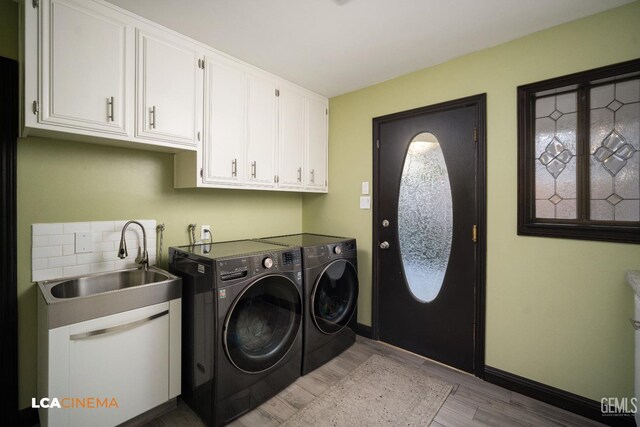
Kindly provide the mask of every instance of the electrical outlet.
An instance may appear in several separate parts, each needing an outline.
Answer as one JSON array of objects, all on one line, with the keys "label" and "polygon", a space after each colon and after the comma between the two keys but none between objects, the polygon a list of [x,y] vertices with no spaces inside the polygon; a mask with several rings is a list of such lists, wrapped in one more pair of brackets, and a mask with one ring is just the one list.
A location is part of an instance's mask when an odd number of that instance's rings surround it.
[{"label": "electrical outlet", "polygon": [[211,226],[209,225],[202,225],[201,228],[201,239],[202,241],[207,240],[212,240],[211,230]]}]

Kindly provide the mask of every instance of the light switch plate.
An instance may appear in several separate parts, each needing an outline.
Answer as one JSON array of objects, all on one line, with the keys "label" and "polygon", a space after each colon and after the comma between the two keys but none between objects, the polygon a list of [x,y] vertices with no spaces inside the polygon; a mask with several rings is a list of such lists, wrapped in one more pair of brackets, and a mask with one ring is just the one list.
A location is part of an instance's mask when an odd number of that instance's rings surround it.
[{"label": "light switch plate", "polygon": [[368,196],[361,196],[360,199],[360,209],[370,209],[370,197]]},{"label": "light switch plate", "polygon": [[363,182],[362,183],[361,188],[361,193],[364,195],[369,195],[369,182],[367,181]]},{"label": "light switch plate", "polygon": [[82,253],[89,253],[93,252],[93,244],[92,237],[91,233],[87,232],[75,232],[75,254]]}]

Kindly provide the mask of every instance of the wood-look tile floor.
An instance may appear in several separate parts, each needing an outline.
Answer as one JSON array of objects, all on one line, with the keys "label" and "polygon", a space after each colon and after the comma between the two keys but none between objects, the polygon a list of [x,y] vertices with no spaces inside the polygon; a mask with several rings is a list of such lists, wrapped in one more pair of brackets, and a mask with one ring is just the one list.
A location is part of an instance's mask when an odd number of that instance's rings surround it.
[{"label": "wood-look tile floor", "polygon": [[[364,338],[358,336],[357,342],[345,352],[320,368],[300,378],[280,393],[254,410],[239,418],[230,425],[234,427],[277,426],[302,408],[374,354],[382,355],[406,364],[410,364],[419,368],[429,375],[451,384],[455,387],[430,425],[434,427],[449,426],[588,426],[602,425],[593,421],[483,381],[473,376],[444,366],[422,357],[382,343]],[[180,400],[177,408],[146,424],[152,427],[204,426],[203,422]]]}]

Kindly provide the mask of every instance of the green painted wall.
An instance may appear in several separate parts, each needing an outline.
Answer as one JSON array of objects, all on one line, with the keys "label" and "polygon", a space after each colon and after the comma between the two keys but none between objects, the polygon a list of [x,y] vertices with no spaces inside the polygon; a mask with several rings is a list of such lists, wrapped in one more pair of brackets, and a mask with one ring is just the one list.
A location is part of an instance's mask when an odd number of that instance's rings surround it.
[{"label": "green painted wall", "polygon": [[361,288],[358,320],[366,325],[371,323],[371,211],[358,209],[360,182],[372,180],[372,118],[391,113],[480,93],[487,93],[488,147],[488,226],[486,363],[491,366],[596,400],[604,396],[631,396],[633,380],[633,333],[628,321],[633,309],[632,292],[624,279],[624,270],[640,268],[640,247],[636,245],[588,242],[546,238],[519,237],[516,233],[516,148],[516,86],[640,57],[640,1],[629,5],[547,30],[330,100],[330,192],[327,196],[305,195],[303,199],[303,228],[307,231],[352,235],[358,239]]},{"label": "green painted wall", "polygon": [[143,218],[165,223],[164,260],[165,266],[168,246],[188,244],[187,224],[192,223],[212,225],[215,241],[258,237],[267,234],[286,234],[302,232],[301,194],[252,191],[204,189],[185,189],[177,190],[173,188],[173,156],[169,154],[39,138],[26,138],[18,141],[18,278],[20,408],[28,406],[36,391],[36,287],[30,280],[31,223],[65,222]]},{"label": "green painted wall", "polygon": [[18,4],[12,0],[0,0],[0,56],[18,60]]}]

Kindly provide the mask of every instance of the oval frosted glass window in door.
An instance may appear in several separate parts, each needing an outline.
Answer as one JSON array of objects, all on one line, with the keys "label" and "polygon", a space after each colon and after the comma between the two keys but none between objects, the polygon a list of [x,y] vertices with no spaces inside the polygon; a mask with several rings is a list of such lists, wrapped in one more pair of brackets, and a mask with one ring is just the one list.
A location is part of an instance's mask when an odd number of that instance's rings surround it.
[{"label": "oval frosted glass window in door", "polygon": [[444,156],[438,140],[433,134],[425,132],[414,137],[409,146],[404,162],[399,192],[398,209],[398,234],[402,262],[408,287],[415,298],[422,302],[431,302],[436,298],[442,286],[450,255],[453,230],[453,213],[451,188]]}]

